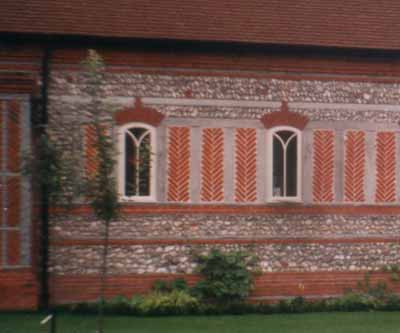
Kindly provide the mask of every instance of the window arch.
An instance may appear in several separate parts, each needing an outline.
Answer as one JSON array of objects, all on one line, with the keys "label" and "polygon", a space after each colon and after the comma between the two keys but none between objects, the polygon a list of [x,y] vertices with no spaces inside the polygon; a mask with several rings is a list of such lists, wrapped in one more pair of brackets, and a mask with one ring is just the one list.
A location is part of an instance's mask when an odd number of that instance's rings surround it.
[{"label": "window arch", "polygon": [[268,137],[268,174],[268,196],[270,201],[297,201],[301,200],[301,133],[297,128],[286,126],[279,126],[270,129]]},{"label": "window arch", "polygon": [[131,199],[135,201],[155,200],[155,185],[156,165],[155,161],[156,153],[156,136],[154,127],[143,123],[130,123],[120,127],[119,133],[119,146],[120,150],[119,165],[119,190],[120,196],[124,199]]}]

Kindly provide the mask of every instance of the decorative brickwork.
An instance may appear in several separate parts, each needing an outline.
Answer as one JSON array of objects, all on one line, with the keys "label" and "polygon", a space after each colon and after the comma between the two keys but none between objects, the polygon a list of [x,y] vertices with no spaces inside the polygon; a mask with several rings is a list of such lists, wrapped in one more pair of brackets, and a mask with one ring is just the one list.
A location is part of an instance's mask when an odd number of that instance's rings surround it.
[{"label": "decorative brickwork", "polygon": [[253,202],[257,200],[257,130],[250,128],[238,128],[236,131],[235,143],[236,143],[235,150],[236,154],[235,159],[235,202]]},{"label": "decorative brickwork", "polygon": [[7,158],[8,166],[8,170],[12,172],[18,172],[20,168],[21,140],[21,121],[20,108],[18,102],[13,101],[8,104],[7,122],[8,142],[8,160]]},{"label": "decorative brickwork", "polygon": [[396,134],[393,132],[378,132],[376,135],[376,185],[375,200],[379,203],[387,203],[396,201]]},{"label": "decorative brickwork", "polygon": [[220,202],[224,200],[224,133],[223,129],[215,128],[208,128],[203,130],[201,174],[201,200],[211,202]]},{"label": "decorative brickwork", "polygon": [[85,125],[83,129],[84,130],[85,150],[85,169],[87,177],[92,177],[97,171],[98,166],[96,144],[96,129],[94,125]]},{"label": "decorative brickwork", "polygon": [[170,127],[168,131],[168,201],[183,202],[188,202],[190,199],[190,128],[186,127]]},{"label": "decorative brickwork", "polygon": [[266,114],[260,119],[266,129],[272,128],[278,126],[290,126],[298,129],[303,130],[307,124],[309,120],[307,116],[289,111],[287,101],[282,101],[281,108],[280,112],[272,112]]},{"label": "decorative brickwork", "polygon": [[334,201],[334,170],[335,148],[335,135],[333,131],[327,130],[314,130],[313,157],[313,198],[314,202],[330,202]]},{"label": "decorative brickwork", "polygon": [[145,123],[151,125],[155,127],[159,126],[163,119],[164,119],[164,115],[160,113],[156,110],[151,108],[145,107],[143,105],[140,98],[135,98],[135,104],[134,108],[129,108],[115,113],[114,118],[117,125],[123,125],[132,122],[140,122]]},{"label": "decorative brickwork", "polygon": [[347,202],[364,202],[365,200],[364,180],[365,176],[365,132],[351,130],[346,132],[345,141],[345,150],[344,173],[344,200]]}]

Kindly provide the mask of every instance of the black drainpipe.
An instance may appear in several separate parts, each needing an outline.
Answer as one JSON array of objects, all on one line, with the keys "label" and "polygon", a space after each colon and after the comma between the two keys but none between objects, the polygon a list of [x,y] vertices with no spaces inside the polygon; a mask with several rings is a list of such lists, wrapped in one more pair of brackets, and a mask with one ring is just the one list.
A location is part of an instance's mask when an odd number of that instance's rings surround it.
[{"label": "black drainpipe", "polygon": [[[49,309],[50,297],[48,276],[49,256],[49,187],[45,184],[41,184],[39,189],[40,193],[40,214],[41,219],[40,244],[40,296],[39,300],[41,309],[46,311]],[[47,46],[45,46],[43,51],[41,81],[41,109],[38,132],[39,136],[47,136],[48,112],[48,89],[50,73],[51,49]]]}]

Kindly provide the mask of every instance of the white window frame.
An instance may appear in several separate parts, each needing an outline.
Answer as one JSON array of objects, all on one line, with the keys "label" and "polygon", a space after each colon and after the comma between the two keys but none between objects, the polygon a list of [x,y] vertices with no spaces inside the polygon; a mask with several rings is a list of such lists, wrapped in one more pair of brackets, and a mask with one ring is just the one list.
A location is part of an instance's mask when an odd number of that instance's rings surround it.
[{"label": "white window frame", "polygon": [[[147,202],[156,201],[156,179],[157,171],[156,173],[157,163],[157,153],[156,144],[157,142],[156,131],[154,127],[150,125],[144,123],[138,122],[131,122],[133,123],[128,123],[118,128],[118,148],[119,152],[118,165],[118,192],[120,200],[124,201],[143,202]],[[125,175],[126,168],[125,159],[125,150],[126,146],[125,139],[125,135],[126,131],[131,128],[144,128],[150,132],[151,158],[150,186],[150,195],[146,196],[125,196],[125,183],[126,182]]]},{"label": "white window frame", "polygon": [[[269,129],[266,136],[267,158],[266,168],[267,170],[267,201],[272,202],[302,202],[302,132],[298,129],[293,127],[287,126],[278,126]],[[290,131],[295,133],[297,137],[297,173],[296,196],[273,196],[273,171],[274,163],[273,158],[274,154],[273,149],[273,139],[275,133],[283,130]],[[286,175],[284,172],[284,178]]]}]

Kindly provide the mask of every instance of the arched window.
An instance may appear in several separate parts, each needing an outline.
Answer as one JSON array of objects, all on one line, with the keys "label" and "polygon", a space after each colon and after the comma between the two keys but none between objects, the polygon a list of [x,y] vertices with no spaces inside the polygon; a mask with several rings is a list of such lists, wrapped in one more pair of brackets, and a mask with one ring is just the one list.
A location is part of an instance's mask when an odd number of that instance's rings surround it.
[{"label": "arched window", "polygon": [[131,199],[134,201],[155,200],[155,132],[153,127],[142,123],[133,123],[124,125],[120,128],[119,139],[120,154],[119,169],[119,192],[123,199]]},{"label": "arched window", "polygon": [[268,185],[269,199],[272,201],[297,201],[301,199],[301,132],[295,128],[282,126],[269,129],[268,143],[269,151],[268,166],[269,180]]}]

